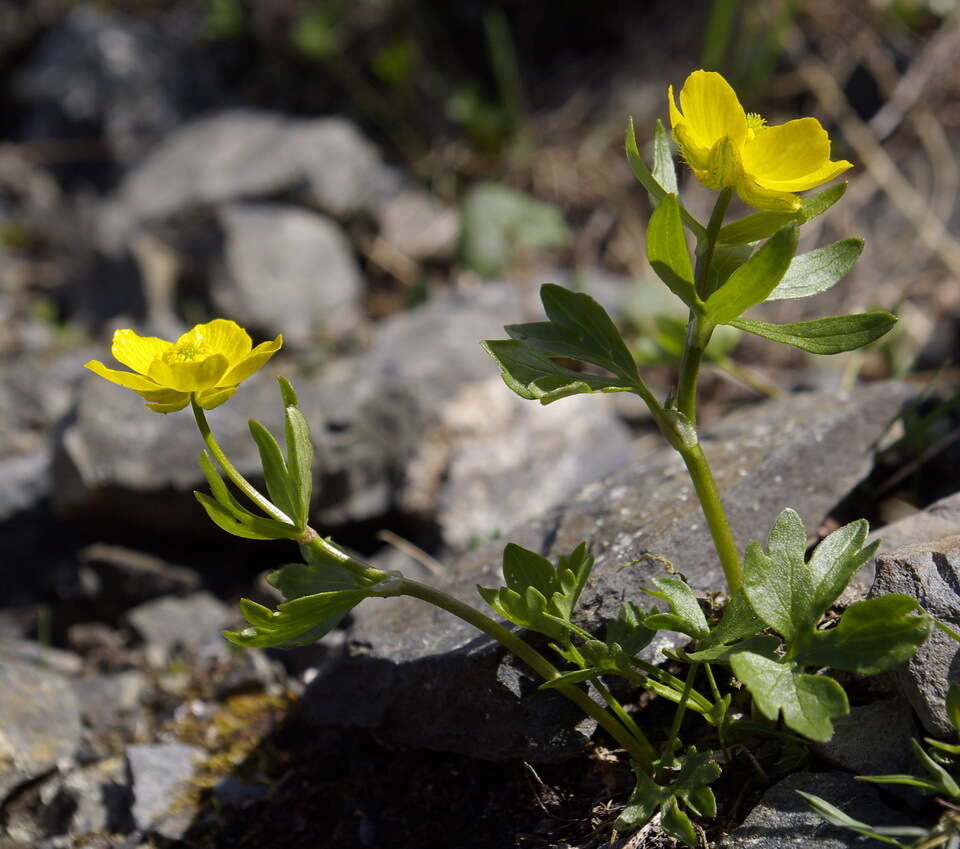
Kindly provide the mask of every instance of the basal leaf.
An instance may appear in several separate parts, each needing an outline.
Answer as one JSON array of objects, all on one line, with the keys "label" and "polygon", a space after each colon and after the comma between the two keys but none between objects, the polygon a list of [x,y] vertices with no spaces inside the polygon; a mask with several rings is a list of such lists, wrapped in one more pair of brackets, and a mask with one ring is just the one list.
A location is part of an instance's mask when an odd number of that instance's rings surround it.
[{"label": "basal leaf", "polygon": [[929,617],[918,613],[918,604],[915,599],[901,595],[886,595],[853,604],[845,610],[836,626],[828,630],[811,631],[797,642],[796,662],[809,666],[826,666],[865,675],[876,674],[907,661],[926,639],[931,629]]},{"label": "basal leaf", "polygon": [[735,327],[773,341],[794,346],[811,353],[826,355],[839,353],[857,349],[869,344],[884,335],[897,321],[896,317],[880,310],[859,314],[829,317],[807,321],[780,325],[750,319],[738,318],[729,322]]},{"label": "basal leaf", "polygon": [[694,286],[694,273],[681,219],[679,205],[676,194],[666,194],[652,214],[648,223],[646,244],[647,258],[659,278],[688,306],[700,308],[700,302]]},{"label": "basal leaf", "polygon": [[723,645],[757,634],[765,625],[752,609],[744,591],[741,586],[731,597],[725,608],[720,620],[700,643],[702,649]]},{"label": "basal leaf", "polygon": [[550,562],[538,554],[510,542],[504,549],[502,559],[502,572],[507,587],[521,594],[530,586],[535,587],[546,597],[558,589],[556,571]]},{"label": "basal leaf", "polygon": [[645,592],[669,604],[670,613],[657,613],[646,616],[643,625],[654,630],[663,629],[686,634],[696,639],[704,638],[709,630],[707,622],[694,593],[686,583],[678,578],[657,576],[651,579],[658,590],[643,589]]},{"label": "basal leaf", "polygon": [[794,257],[780,282],[766,300],[794,299],[811,296],[827,290],[846,275],[856,262],[863,250],[863,240],[851,238],[836,242]]},{"label": "basal leaf", "polygon": [[811,601],[814,610],[815,618],[819,618],[840,595],[860,568],[871,560],[879,545],[878,541],[863,549],[870,528],[866,520],[857,520],[831,533],[818,544],[809,561],[813,585],[813,594]]},{"label": "basal leaf", "polygon": [[749,689],[755,705],[769,719],[775,721],[781,714],[787,727],[815,741],[825,742],[833,735],[833,720],[849,712],[848,700],[842,687],[831,678],[798,672],[793,665],[749,652],[740,652],[731,657],[731,666],[736,677]]},{"label": "basal leaf", "polygon": [[778,284],[786,271],[795,253],[798,233],[797,226],[792,224],[778,231],[754,254],[729,277],[725,284],[707,298],[704,309],[707,319],[716,324],[731,323],[751,307],[763,302]]},{"label": "basal leaf", "polygon": [[812,608],[813,582],[811,572],[804,559],[806,534],[803,524],[795,511],[786,508],[778,517],[768,537],[768,553],[764,552],[758,543],[752,542],[747,546],[743,566],[743,588],[751,607],[763,621],[789,641],[815,624]]}]

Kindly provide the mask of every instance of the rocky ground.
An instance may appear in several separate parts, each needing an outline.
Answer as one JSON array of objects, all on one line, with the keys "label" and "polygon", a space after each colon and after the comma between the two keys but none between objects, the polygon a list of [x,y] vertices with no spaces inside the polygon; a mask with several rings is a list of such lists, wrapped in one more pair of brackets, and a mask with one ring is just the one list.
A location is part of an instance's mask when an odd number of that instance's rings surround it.
[{"label": "rocky ground", "polygon": [[[547,128],[536,165],[523,174],[448,142],[408,160],[376,123],[334,107],[335,94],[290,94],[303,65],[265,62],[240,82],[231,77],[237,44],[203,41],[196,6],[174,3],[149,18],[119,4],[9,8],[0,37],[15,58],[3,70],[12,142],[0,158],[0,849],[191,847],[436,847],[665,847],[673,844],[652,828],[629,840],[610,831],[631,786],[622,753],[490,642],[448,617],[405,600],[369,601],[318,645],[289,652],[234,651],[219,633],[238,624],[237,599],[275,600],[263,574],[298,555],[292,545],[230,539],[208,523],[191,492],[205,485],[196,463],[200,443],[189,415],[155,416],[136,397],[83,371],[86,359],[107,359],[111,329],[126,326],[168,337],[213,314],[234,316],[259,339],[284,333],[285,350],[209,420],[240,471],[255,476],[259,461],[245,421],[280,422],[275,374],[294,380],[317,447],[313,524],[382,566],[429,580],[477,606],[476,584],[495,585],[505,539],[555,556],[586,538],[598,560],[580,621],[593,627],[671,560],[708,602],[722,585],[703,520],[678,458],[658,440],[642,410],[617,396],[574,398],[542,409],[512,396],[477,343],[537,314],[536,281],[577,282],[634,331],[667,307],[641,269],[643,204],[617,151],[625,113],[645,127],[661,114],[664,79],[679,80],[695,63],[699,42],[684,30],[655,39],[642,27],[619,44],[617,73],[602,64],[605,95],[570,71],[553,83],[570,98],[543,97],[534,75],[530,109]],[[754,389],[715,368],[705,376],[706,445],[740,545],[765,534],[782,506],[798,510],[813,542],[838,524],[865,514],[885,543],[842,600],[847,604],[876,592],[907,592],[942,620],[960,629],[960,464],[956,375],[960,298],[949,236],[929,242],[868,167],[815,235],[819,242],[865,232],[877,246],[822,311],[901,305],[901,335],[882,349],[826,369],[745,341],[735,352]],[[811,790],[871,824],[933,821],[936,807],[853,781],[854,774],[915,771],[909,737],[948,734],[944,682],[957,679],[957,647],[938,632],[907,667],[871,681],[847,681],[853,708],[832,742],[808,748],[766,739],[731,751],[710,844],[732,848],[862,845],[811,814],[794,790]],[[493,176],[554,202],[578,233],[564,246],[516,259],[497,274],[483,275],[464,258],[470,206],[431,177],[447,168],[464,181]],[[864,34],[814,2],[797,23],[835,73],[845,36],[882,92],[899,91],[900,121],[878,109],[891,157],[924,193],[936,169],[931,206],[949,226],[951,173],[935,142],[956,140],[960,117],[940,110],[939,132],[919,119]],[[933,21],[921,37],[888,36],[917,76],[952,44],[952,30]],[[791,111],[800,73],[783,73],[772,86],[775,108]],[[667,727],[667,708],[623,694],[651,729]],[[639,45],[663,58],[663,71],[636,67]],[[949,75],[928,92],[930,105],[959,87]],[[655,366],[651,383],[665,386],[670,366]]]}]

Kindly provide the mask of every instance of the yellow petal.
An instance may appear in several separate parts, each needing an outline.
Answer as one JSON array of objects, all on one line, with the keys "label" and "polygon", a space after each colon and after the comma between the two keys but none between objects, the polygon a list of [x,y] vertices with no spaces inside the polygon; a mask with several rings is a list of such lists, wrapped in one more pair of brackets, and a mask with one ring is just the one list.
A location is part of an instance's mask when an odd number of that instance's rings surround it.
[{"label": "yellow petal", "polygon": [[156,389],[151,391],[138,391],[137,394],[146,401],[154,403],[168,404],[175,403],[185,403],[189,401],[190,394],[185,392],[181,392],[171,389]]},{"label": "yellow petal", "polygon": [[816,119],[808,117],[773,126],[766,126],[759,129],[752,140],[745,145],[742,154],[744,169],[765,187],[779,191],[798,191],[811,188],[833,178],[851,165],[845,162],[830,162],[830,142],[827,132]]},{"label": "yellow petal", "polygon": [[238,384],[250,376],[263,366],[282,346],[283,339],[282,335],[278,335],[274,340],[262,343],[252,350],[248,356],[235,365],[218,383],[222,386],[229,386]]},{"label": "yellow petal", "polygon": [[680,93],[680,110],[682,114],[684,128],[690,142],[698,148],[710,150],[725,137],[730,139],[735,149],[739,149],[747,138],[747,117],[733,89],[719,73],[698,70],[688,76]]},{"label": "yellow petal", "polygon": [[757,210],[773,212],[795,212],[801,207],[801,200],[793,193],[774,191],[761,186],[748,176],[742,176],[736,185],[737,194],[745,203]]},{"label": "yellow petal", "polygon": [[208,323],[196,325],[177,340],[176,347],[185,346],[203,350],[206,354],[223,354],[232,365],[250,353],[252,346],[250,335],[233,320],[216,319]]},{"label": "yellow petal", "polygon": [[151,363],[172,347],[172,343],[156,337],[143,337],[130,329],[119,329],[114,332],[112,347],[112,354],[117,361],[142,374],[147,374]]},{"label": "yellow petal", "polygon": [[237,386],[229,386],[224,388],[215,388],[201,392],[196,395],[196,400],[200,407],[207,410],[213,409],[228,400],[237,390]]},{"label": "yellow petal", "polygon": [[153,362],[149,374],[160,386],[182,392],[197,392],[217,386],[230,364],[224,354],[217,354],[198,360],[178,360],[173,349],[160,359]]},{"label": "yellow petal", "polygon": [[139,374],[108,368],[102,362],[92,360],[85,363],[85,367],[99,376],[115,384],[138,391],[146,391],[155,390],[160,388],[157,383],[149,378]]},{"label": "yellow petal", "polygon": [[184,408],[189,401],[189,395],[185,395],[185,400],[183,400],[167,403],[149,403],[145,405],[152,410],[159,413],[168,413],[175,412]]}]

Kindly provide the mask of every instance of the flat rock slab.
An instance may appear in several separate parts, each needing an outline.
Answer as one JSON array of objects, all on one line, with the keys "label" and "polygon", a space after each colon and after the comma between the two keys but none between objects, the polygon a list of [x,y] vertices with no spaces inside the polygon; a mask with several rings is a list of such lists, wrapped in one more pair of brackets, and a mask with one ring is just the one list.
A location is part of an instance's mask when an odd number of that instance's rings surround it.
[{"label": "flat rock slab", "polygon": [[[581,718],[555,694],[538,693],[521,669],[501,663],[499,647],[464,623],[439,610],[406,598],[360,605],[339,664],[314,680],[304,696],[308,715],[319,724],[375,726],[386,739],[402,745],[449,750],[492,760],[519,757],[549,760],[571,755],[582,741],[571,725]],[[764,540],[778,512],[787,505],[796,509],[812,529],[871,468],[873,446],[912,391],[903,384],[887,383],[862,388],[849,395],[799,395],[753,407],[729,418],[703,441],[741,549],[751,539]],[[719,590],[725,586],[708,531],[680,458],[670,448],[645,456],[601,482],[587,486],[576,499],[514,529],[510,540],[553,558],[587,539],[598,562],[581,604],[581,620],[589,629],[616,613],[623,599],[639,600],[639,586],[664,567],[642,556],[648,553],[671,560],[697,590]],[[479,607],[475,585],[499,586],[502,539],[473,550],[451,564],[438,583],[454,596]]]},{"label": "flat rock slab", "polygon": [[157,831],[173,839],[177,839],[183,831],[183,824],[177,829],[171,825],[182,821],[188,823],[192,812],[186,804],[184,797],[187,785],[204,756],[203,751],[187,744],[177,743],[161,743],[157,744],[139,744],[128,746],[126,752],[133,796],[132,815],[136,827],[142,831]]},{"label": "flat rock slab", "polygon": [[854,832],[829,825],[811,809],[796,790],[818,795],[856,819],[874,826],[906,824],[901,818],[884,805],[873,788],[855,780],[852,776],[838,773],[797,773],[781,781],[765,793],[758,804],[741,825],[720,842],[721,849],[785,849],[789,847],[815,847],[819,849],[847,849],[877,845],[875,841],[860,836]]},{"label": "flat rock slab", "polygon": [[42,775],[73,756],[79,742],[81,731],[80,711],[73,690],[68,680],[59,675],[30,666],[14,663],[0,662],[0,800],[21,784]]},{"label": "flat rock slab", "polygon": [[[876,578],[870,592],[871,597],[895,593],[911,596],[932,616],[955,630],[960,630],[960,536],[951,536],[940,540],[902,548],[895,552],[877,558]],[[960,681],[960,644],[935,628],[927,640],[907,663],[891,671],[890,675],[901,694],[910,702],[927,732],[935,737],[953,739],[957,735],[947,716],[945,701],[948,685]]]}]

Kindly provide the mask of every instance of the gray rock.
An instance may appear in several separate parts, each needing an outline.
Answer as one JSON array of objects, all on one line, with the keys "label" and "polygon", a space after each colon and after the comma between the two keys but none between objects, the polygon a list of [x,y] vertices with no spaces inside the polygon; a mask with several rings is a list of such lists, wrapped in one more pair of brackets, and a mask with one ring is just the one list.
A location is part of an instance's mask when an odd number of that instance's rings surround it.
[{"label": "gray rock", "polygon": [[153,660],[163,664],[177,650],[195,653],[208,642],[219,638],[219,633],[234,621],[235,613],[207,592],[202,591],[183,598],[167,597],[148,602],[129,611],[127,618],[154,655]]},{"label": "gray rock", "polygon": [[460,229],[460,221],[458,213],[424,192],[408,189],[397,194],[384,203],[378,211],[382,238],[391,248],[412,261],[448,259],[454,254]]},{"label": "gray rock", "polygon": [[219,216],[225,235],[226,275],[214,289],[214,300],[219,309],[244,325],[269,336],[281,333],[292,346],[305,347],[321,338],[337,338],[353,327],[361,316],[360,303],[363,292],[362,276],[347,239],[337,225],[326,217],[296,207],[278,204],[238,203],[222,207]]},{"label": "gray rock", "polygon": [[118,730],[131,730],[147,687],[147,681],[143,674],[135,669],[113,674],[100,674],[75,680],[73,684],[84,723],[90,728],[103,731]]},{"label": "gray rock", "polygon": [[114,757],[69,772],[62,779],[57,799],[66,808],[72,811],[68,825],[69,834],[78,836],[98,832],[119,832],[127,830],[130,818],[131,798],[126,766],[123,757]]},{"label": "gray rock", "polygon": [[[490,759],[517,757],[545,759],[567,755],[573,746],[569,731],[549,724],[556,718],[573,719],[577,714],[560,707],[556,695],[538,693],[518,701],[515,688],[490,684],[505,678],[498,648],[462,621],[408,598],[356,607],[350,641],[337,667],[314,680],[303,698],[308,715],[320,724],[354,724],[378,727],[380,734],[403,745],[452,750]],[[764,540],[776,516],[785,505],[796,509],[812,529],[870,469],[872,458],[870,447],[912,391],[902,384],[890,383],[864,387],[847,396],[800,395],[757,406],[729,418],[703,441],[741,549],[750,538]],[[603,481],[588,485],[577,498],[514,529],[510,539],[554,558],[586,539],[598,561],[581,603],[581,621],[589,629],[616,613],[623,599],[639,600],[638,586],[663,567],[642,557],[648,553],[671,560],[698,590],[722,590],[723,577],[698,504],[679,457],[667,448],[641,458]],[[465,602],[479,606],[475,585],[499,586],[502,541],[494,541],[452,561],[436,584]],[[569,747],[561,752],[550,747],[564,739]]]},{"label": "gray rock", "polygon": [[170,135],[125,178],[102,224],[107,245],[119,246],[142,224],[172,219],[200,208],[241,200],[251,200],[297,194],[321,210],[341,219],[366,212],[372,216],[382,199],[397,192],[398,176],[384,165],[376,148],[348,121],[338,118],[292,120],[276,113],[239,109],[226,111],[189,123]]},{"label": "gray rock", "polygon": [[82,659],[72,652],[43,645],[31,640],[4,637],[0,637],[0,661],[33,665],[66,676],[71,676],[79,674],[82,668]]},{"label": "gray rock", "polygon": [[125,750],[130,775],[133,797],[132,814],[135,826],[143,832],[158,832],[170,839],[179,839],[190,819],[184,820],[184,814],[189,815],[184,800],[187,784],[205,755],[203,751],[195,747],[181,743],[133,744]]},{"label": "gray rock", "polygon": [[[403,502],[411,508],[421,504],[435,516],[446,544],[463,550],[471,541],[493,538],[571,498],[586,485],[623,467],[634,457],[629,431],[617,418],[606,398],[579,397],[543,408],[506,391],[502,380],[496,376],[468,388],[444,410],[439,424],[426,436],[408,470]],[[430,477],[439,478],[439,492],[431,492]]]},{"label": "gray rock", "polygon": [[811,747],[815,753],[833,766],[858,775],[877,775],[909,772],[913,756],[910,738],[917,736],[912,711],[906,701],[899,697],[852,707],[849,714],[834,721],[834,736],[827,743],[812,743]]},{"label": "gray rock", "polygon": [[791,846],[802,847],[815,846],[819,849],[845,849],[875,845],[875,841],[858,835],[854,832],[829,825],[808,806],[797,790],[818,795],[856,819],[874,826],[907,824],[903,818],[885,806],[873,788],[845,774],[833,773],[796,773],[770,788],[742,824],[720,842],[721,849],[784,849]]},{"label": "gray rock", "polygon": [[45,773],[73,756],[78,744],[81,731],[79,710],[72,688],[67,680],[56,674],[31,666],[0,661],[0,799],[20,785]]},{"label": "gray rock", "polygon": [[192,570],[172,564],[158,557],[121,546],[97,543],[86,547],[77,554],[82,569],[90,573],[91,579],[87,582],[97,588],[97,605],[101,618],[113,619],[125,610],[138,604],[165,595],[185,595],[199,588],[200,580],[198,574]]},{"label": "gray rock", "polygon": [[144,148],[211,101],[218,88],[206,62],[191,61],[191,51],[182,31],[186,22],[173,16],[141,18],[90,6],[77,6],[46,34],[14,82],[18,96],[32,107],[27,114],[27,134],[42,138],[74,138],[77,127],[101,126],[115,157],[129,162],[141,156]]},{"label": "gray rock", "polygon": [[50,494],[50,485],[49,472],[52,462],[51,452],[45,448],[28,454],[0,459],[0,523],[39,504],[41,500]]},{"label": "gray rock", "polygon": [[[922,608],[932,616],[956,630],[960,629],[960,536],[951,536],[932,542],[904,547],[895,552],[877,558],[876,577],[869,597],[898,593],[917,598]],[[945,705],[946,692],[950,683],[960,682],[960,644],[935,628],[926,641],[908,662],[890,673],[899,692],[910,702],[927,732],[934,736],[952,739],[956,734],[947,716]]]}]

